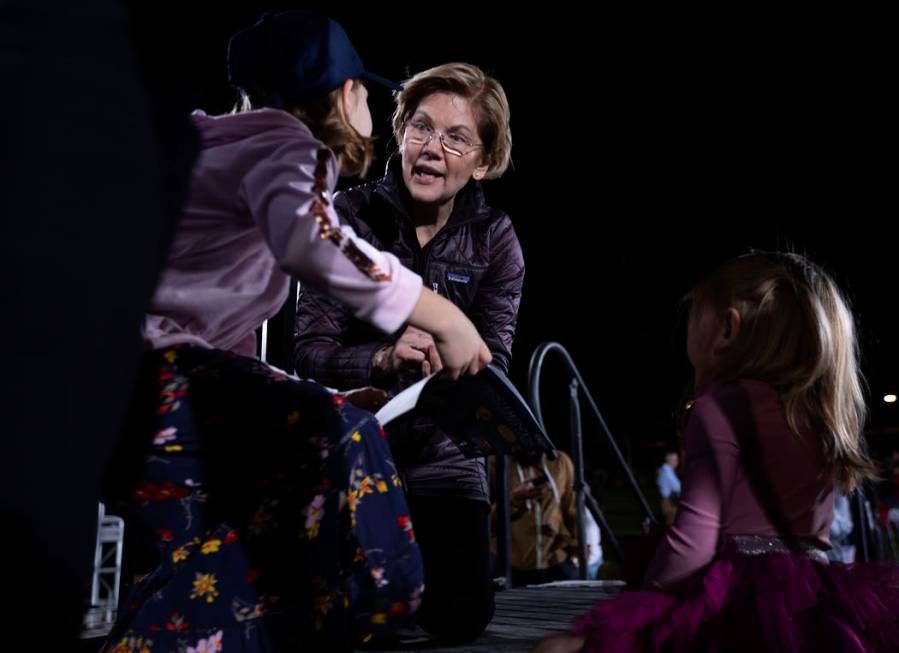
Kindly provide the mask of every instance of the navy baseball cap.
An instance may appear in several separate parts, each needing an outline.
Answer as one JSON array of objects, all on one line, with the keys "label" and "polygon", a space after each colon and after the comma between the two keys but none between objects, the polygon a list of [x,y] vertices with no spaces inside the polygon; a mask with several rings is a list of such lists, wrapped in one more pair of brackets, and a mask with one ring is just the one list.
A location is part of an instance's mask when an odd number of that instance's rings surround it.
[{"label": "navy baseball cap", "polygon": [[279,93],[289,104],[301,104],[325,95],[343,84],[345,80],[361,78],[394,91],[401,90],[399,85],[366,70],[359,56],[342,27],[334,20],[317,13],[297,10],[274,14],[265,14],[253,25],[237,32],[231,37],[228,47],[228,62],[229,82],[239,89],[246,91],[256,87],[268,93]]}]

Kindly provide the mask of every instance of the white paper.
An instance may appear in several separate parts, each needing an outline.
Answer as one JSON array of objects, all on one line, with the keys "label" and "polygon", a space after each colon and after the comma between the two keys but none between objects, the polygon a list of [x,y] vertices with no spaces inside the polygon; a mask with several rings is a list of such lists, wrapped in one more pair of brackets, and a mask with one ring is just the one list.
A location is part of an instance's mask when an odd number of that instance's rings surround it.
[{"label": "white paper", "polygon": [[384,425],[410,411],[415,407],[422,392],[428,382],[435,374],[435,372],[402,391],[381,408],[375,415],[381,425]]}]

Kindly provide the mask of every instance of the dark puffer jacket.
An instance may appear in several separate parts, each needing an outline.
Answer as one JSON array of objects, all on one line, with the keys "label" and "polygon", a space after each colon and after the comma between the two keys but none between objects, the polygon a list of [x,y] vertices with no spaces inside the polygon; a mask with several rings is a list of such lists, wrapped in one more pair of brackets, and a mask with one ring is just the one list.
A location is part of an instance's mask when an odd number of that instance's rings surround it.
[{"label": "dark puffer jacket", "polygon": [[[414,225],[403,205],[408,197],[395,160],[384,178],[336,195],[335,207],[341,220],[353,228],[358,235],[380,249],[394,253],[404,265],[421,275],[426,286],[453,302],[468,315],[491,351],[494,363],[508,373],[524,274],[523,255],[509,216],[486,205],[480,184],[472,180],[456,195],[453,212],[447,223],[423,249],[419,245]],[[379,348],[395,343],[405,328],[387,336],[355,318],[342,304],[310,289],[301,288],[298,303],[294,346],[296,374],[342,390],[377,384],[397,392],[420,379],[420,374],[403,374],[386,382],[372,377],[372,357]],[[483,459],[466,460],[445,435],[426,420],[416,420],[403,437],[392,438],[394,454],[404,474],[409,492],[421,495],[451,495],[488,501],[485,465]]]}]

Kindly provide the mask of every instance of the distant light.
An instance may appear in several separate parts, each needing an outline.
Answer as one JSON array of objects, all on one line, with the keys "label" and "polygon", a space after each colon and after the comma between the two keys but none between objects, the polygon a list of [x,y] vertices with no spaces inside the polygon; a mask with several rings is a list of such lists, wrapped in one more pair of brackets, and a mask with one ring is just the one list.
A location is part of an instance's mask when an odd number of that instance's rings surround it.
[{"label": "distant light", "polygon": [[887,403],[896,403],[897,401],[897,395],[895,394],[888,394],[883,397],[883,401]]}]

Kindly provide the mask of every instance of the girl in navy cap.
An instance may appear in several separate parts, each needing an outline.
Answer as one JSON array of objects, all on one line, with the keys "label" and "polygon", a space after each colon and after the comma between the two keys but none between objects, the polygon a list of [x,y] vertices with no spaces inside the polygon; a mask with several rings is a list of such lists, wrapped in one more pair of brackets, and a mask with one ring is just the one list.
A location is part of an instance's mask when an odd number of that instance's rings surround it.
[{"label": "girl in navy cap", "polygon": [[300,11],[268,16],[233,37],[229,46],[229,77],[242,94],[241,110],[226,116],[193,115],[202,143],[189,198],[144,328],[147,415],[133,431],[145,455],[137,484],[128,483],[129,528],[143,540],[145,557],[134,564],[141,575],[107,644],[106,651],[231,651],[342,650],[407,623],[417,608],[422,588],[421,560],[399,480],[383,432],[373,417],[316,383],[297,380],[257,360],[255,330],[279,310],[287,296],[290,275],[350,306],[356,316],[389,333],[408,323],[432,333],[447,373],[454,377],[479,371],[491,357],[470,321],[455,306],[422,286],[421,278],[341,225],[330,198],[339,173],[359,174],[371,163],[371,119],[363,80],[385,83],[366,71],[340,25],[323,16]]}]

